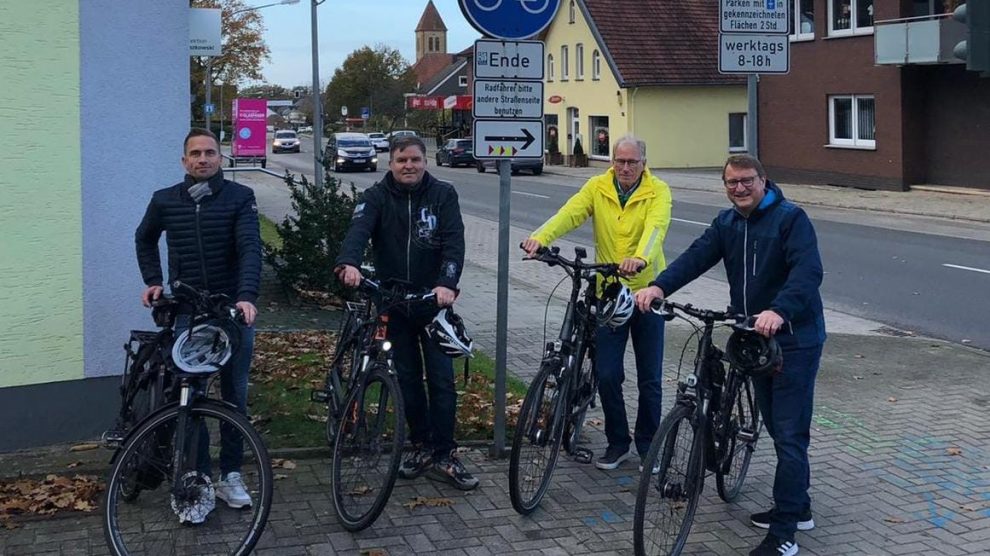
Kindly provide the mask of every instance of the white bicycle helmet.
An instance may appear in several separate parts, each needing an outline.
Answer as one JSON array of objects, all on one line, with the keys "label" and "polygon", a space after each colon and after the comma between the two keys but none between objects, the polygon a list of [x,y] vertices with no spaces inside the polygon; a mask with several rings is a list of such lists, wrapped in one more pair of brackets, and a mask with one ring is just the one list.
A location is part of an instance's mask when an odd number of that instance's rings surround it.
[{"label": "white bicycle helmet", "polygon": [[605,287],[598,304],[598,309],[597,313],[599,325],[617,328],[628,322],[632,315],[635,307],[634,297],[628,287],[618,281],[613,281]]},{"label": "white bicycle helmet", "polygon": [[230,333],[222,326],[210,323],[204,323],[188,329],[179,334],[173,345],[172,352],[172,359],[180,369],[188,373],[212,373],[220,370],[233,354],[234,346]]},{"label": "white bicycle helmet", "polygon": [[448,308],[440,310],[433,320],[426,328],[427,334],[446,355],[453,358],[465,356],[472,357],[473,342],[467,333],[461,318]]}]

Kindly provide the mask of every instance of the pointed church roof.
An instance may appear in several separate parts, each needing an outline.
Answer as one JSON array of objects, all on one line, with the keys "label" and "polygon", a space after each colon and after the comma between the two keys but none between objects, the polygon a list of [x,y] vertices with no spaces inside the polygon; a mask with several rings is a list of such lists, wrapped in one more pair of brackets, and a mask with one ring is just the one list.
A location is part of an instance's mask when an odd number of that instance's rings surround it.
[{"label": "pointed church roof", "polygon": [[448,31],[432,0],[429,0],[427,5],[415,30],[416,32],[427,31]]}]

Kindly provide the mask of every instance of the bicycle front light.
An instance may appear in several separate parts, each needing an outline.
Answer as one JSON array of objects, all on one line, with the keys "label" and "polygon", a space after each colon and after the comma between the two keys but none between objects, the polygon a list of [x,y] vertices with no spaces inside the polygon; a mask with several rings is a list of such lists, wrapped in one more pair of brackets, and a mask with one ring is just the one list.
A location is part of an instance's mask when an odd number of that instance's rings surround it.
[{"label": "bicycle front light", "polygon": [[381,349],[386,352],[390,351],[392,348],[392,344],[391,342],[386,340],[387,341],[383,341],[381,345]]}]

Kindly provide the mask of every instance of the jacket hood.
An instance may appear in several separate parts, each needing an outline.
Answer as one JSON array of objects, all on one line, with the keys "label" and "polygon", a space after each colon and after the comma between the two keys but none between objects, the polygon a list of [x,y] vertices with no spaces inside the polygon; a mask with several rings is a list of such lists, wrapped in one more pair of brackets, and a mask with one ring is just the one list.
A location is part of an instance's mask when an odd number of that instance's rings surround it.
[{"label": "jacket hood", "polygon": [[[777,184],[771,180],[766,180],[765,187],[766,192],[763,200],[759,206],[747,217],[751,221],[756,221],[768,212],[772,210],[779,205],[785,200],[784,194]],[[740,218],[747,218],[733,206],[733,212]],[[766,203],[767,199],[772,193],[773,199],[768,203]]]}]

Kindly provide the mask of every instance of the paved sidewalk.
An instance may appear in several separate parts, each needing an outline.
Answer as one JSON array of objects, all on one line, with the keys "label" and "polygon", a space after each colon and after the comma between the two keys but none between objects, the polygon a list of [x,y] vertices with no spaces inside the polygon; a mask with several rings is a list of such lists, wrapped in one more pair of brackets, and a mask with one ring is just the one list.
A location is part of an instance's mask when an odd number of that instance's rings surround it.
[{"label": "paved sidewalk", "polygon": [[[985,379],[990,360],[988,353],[941,341],[902,336],[873,322],[832,312],[827,315],[830,332],[818,381],[812,443],[812,497],[817,529],[797,534],[802,555],[983,554],[990,552],[990,383]],[[399,483],[383,516],[370,529],[354,535],[343,530],[332,515],[327,460],[296,458],[299,468],[279,471],[288,477],[276,482],[275,505],[258,554],[357,554],[380,548],[391,554],[630,554],[632,550],[632,516],[638,477],[636,458],[611,473],[563,459],[540,510],[526,518],[513,512],[507,493],[507,460],[491,460],[484,451],[467,450],[464,458],[482,481],[478,490],[466,494],[425,479]],[[708,481],[685,554],[744,555],[765,533],[748,525],[748,514],[769,507],[774,459],[768,436],[761,440],[741,496],[732,505],[721,502]],[[537,370],[548,295],[563,273],[535,262],[522,262],[513,252],[510,273],[508,360],[511,373],[528,380]],[[494,353],[497,227],[492,222],[466,217],[469,259],[462,282],[467,293],[457,306],[484,352]],[[73,516],[27,522],[14,531],[0,531],[0,554],[105,554],[99,516]],[[0,455],[0,475],[64,469],[64,452],[58,449]],[[691,333],[685,324],[676,321],[667,327],[663,408],[670,408],[681,347]],[[677,296],[703,306],[725,306],[725,285],[702,278]],[[288,208],[277,180],[252,180],[263,212],[277,218]],[[935,205],[909,193],[869,195],[875,211],[898,194],[914,200],[906,210],[926,210]],[[589,415],[588,446],[600,453],[604,446],[600,409]],[[662,175],[672,183],[717,185],[717,175],[693,173]],[[417,496],[447,497],[453,506],[410,509],[402,505]],[[549,304],[547,334],[552,337],[562,313],[561,292]],[[108,455],[104,452],[85,465],[100,470]],[[987,205],[984,196],[965,196],[966,204]],[[955,198],[932,192],[944,206],[954,205]],[[634,409],[634,388],[627,390],[627,403]],[[527,231],[512,228],[513,243]],[[629,350],[626,369],[634,369]]]}]

